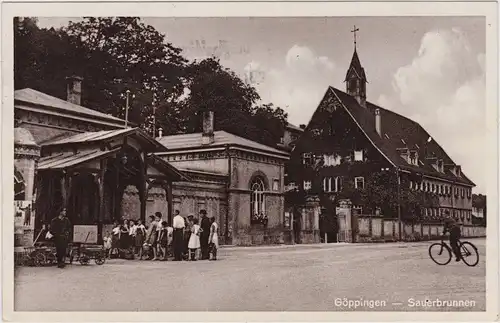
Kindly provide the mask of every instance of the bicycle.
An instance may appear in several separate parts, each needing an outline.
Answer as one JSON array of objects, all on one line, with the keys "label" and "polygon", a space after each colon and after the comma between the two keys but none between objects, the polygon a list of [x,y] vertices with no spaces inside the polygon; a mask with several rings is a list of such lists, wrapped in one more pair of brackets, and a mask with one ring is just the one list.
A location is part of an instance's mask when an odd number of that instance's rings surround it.
[{"label": "bicycle", "polygon": [[[441,265],[447,265],[452,259],[453,254],[452,249],[445,241],[445,235],[442,235],[441,242],[433,244],[429,246],[429,256],[436,264]],[[470,242],[466,241],[459,241],[458,242],[461,253],[461,260],[468,266],[473,267],[477,265],[479,261],[479,254],[476,246]],[[437,257],[442,255],[444,256],[444,261],[438,261]],[[468,261],[472,259],[476,259],[470,262]],[[433,255],[436,251],[438,253]],[[475,256],[475,258],[472,257]]]}]

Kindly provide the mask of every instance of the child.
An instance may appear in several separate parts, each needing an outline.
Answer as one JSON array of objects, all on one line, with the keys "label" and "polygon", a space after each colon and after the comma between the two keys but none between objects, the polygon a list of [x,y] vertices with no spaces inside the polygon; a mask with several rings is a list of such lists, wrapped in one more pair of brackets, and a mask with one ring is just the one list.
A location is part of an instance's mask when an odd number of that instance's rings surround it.
[{"label": "child", "polygon": [[142,259],[143,250],[143,246],[146,234],[146,229],[141,220],[138,220],[137,223],[135,233],[136,231],[135,238],[135,243],[136,251],[134,252],[138,253],[140,259]]},{"label": "child", "polygon": [[111,249],[109,254],[114,256],[118,257],[119,253],[120,230],[120,227],[117,221],[114,221],[111,238],[112,244]]},{"label": "child", "polygon": [[190,239],[188,244],[189,252],[189,256],[190,260],[195,261],[197,260],[197,252],[200,247],[200,236],[199,238],[200,232],[200,227],[198,224],[198,219],[193,219],[193,224],[191,230],[191,234]]},{"label": "child", "polygon": [[210,259],[210,254],[212,254],[212,259],[209,260],[217,260],[217,249],[219,244],[218,241],[218,225],[215,221],[215,217],[210,218],[211,223],[209,241],[209,257]]},{"label": "child", "polygon": [[162,261],[166,261],[167,259],[167,254],[168,236],[167,223],[166,221],[162,221],[161,226],[159,238],[159,246],[162,256]]},{"label": "child", "polygon": [[108,258],[111,258],[112,240],[111,235],[109,231],[106,231],[106,232],[105,236],[103,240],[104,244],[105,253]]}]

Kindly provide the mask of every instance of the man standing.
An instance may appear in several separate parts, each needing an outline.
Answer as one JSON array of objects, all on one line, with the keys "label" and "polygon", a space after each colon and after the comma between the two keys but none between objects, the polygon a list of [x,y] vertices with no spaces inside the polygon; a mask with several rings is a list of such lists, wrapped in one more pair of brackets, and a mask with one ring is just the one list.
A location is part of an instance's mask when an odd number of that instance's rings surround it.
[{"label": "man standing", "polygon": [[50,233],[53,235],[55,243],[58,266],[58,268],[65,268],[65,258],[67,251],[67,246],[69,241],[69,237],[71,229],[71,225],[69,221],[66,216],[66,210],[67,209],[63,208],[58,216],[54,218],[51,222],[50,227]]},{"label": "man standing", "polygon": [[184,233],[185,223],[184,219],[180,214],[180,210],[175,210],[175,216],[173,219],[173,241],[174,257],[174,261],[182,261],[183,256],[184,242]]},{"label": "man standing", "polygon": [[202,231],[200,236],[201,254],[201,260],[205,260],[209,259],[209,244],[210,230],[211,224],[210,220],[207,216],[207,214],[206,210],[202,209],[200,212],[201,222],[201,226],[200,224]]}]

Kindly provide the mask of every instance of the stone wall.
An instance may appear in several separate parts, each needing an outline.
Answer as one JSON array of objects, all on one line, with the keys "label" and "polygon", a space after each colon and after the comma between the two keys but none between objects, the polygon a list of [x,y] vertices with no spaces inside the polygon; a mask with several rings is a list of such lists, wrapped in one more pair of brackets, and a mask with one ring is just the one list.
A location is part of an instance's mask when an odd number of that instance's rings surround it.
[{"label": "stone wall", "polygon": [[[355,242],[382,242],[399,241],[399,222],[395,219],[385,219],[375,216],[364,215],[357,218],[359,229],[355,236]],[[416,241],[440,239],[443,231],[443,225],[439,224],[417,223],[413,224],[407,223],[401,223],[401,229],[404,241]],[[462,233],[462,237],[466,238],[479,237],[486,237],[486,228],[482,227],[467,225],[461,227]]]}]

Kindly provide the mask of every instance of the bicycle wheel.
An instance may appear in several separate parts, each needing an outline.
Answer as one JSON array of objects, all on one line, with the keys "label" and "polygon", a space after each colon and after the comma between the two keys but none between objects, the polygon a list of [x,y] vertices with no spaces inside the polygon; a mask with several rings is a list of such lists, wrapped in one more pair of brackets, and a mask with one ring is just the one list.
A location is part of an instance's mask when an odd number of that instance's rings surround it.
[{"label": "bicycle wheel", "polygon": [[443,243],[433,243],[429,248],[429,255],[430,257],[436,264],[441,265],[446,265],[450,262],[452,258],[451,251],[447,245]]},{"label": "bicycle wheel", "polygon": [[461,254],[461,258],[464,263],[468,266],[473,267],[477,265],[479,261],[479,254],[477,249],[472,243],[468,242],[462,242],[460,246]]}]

